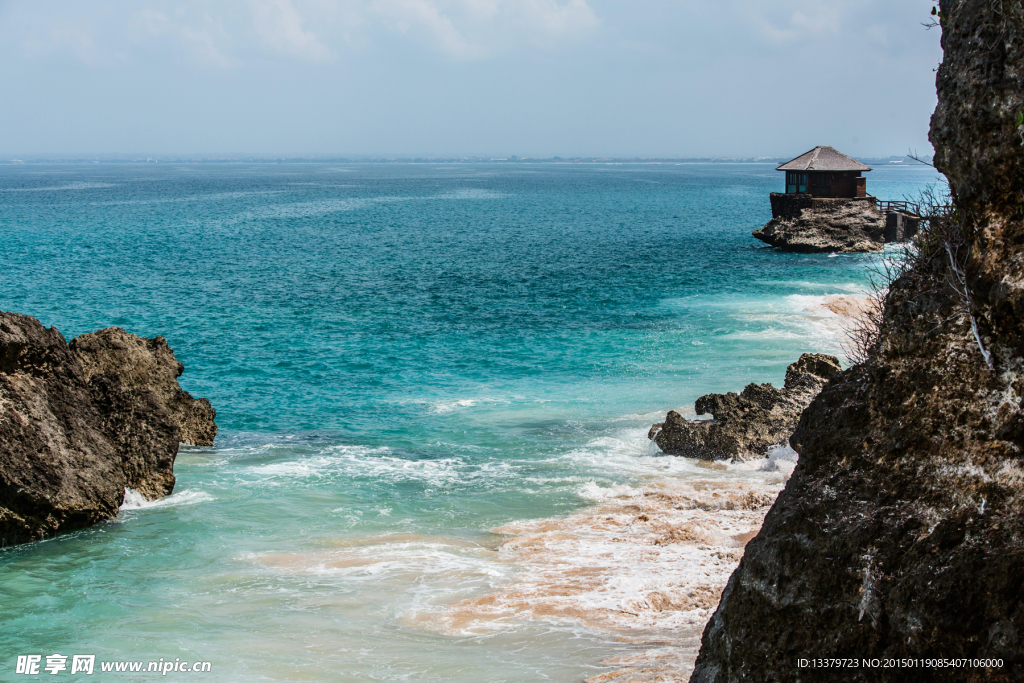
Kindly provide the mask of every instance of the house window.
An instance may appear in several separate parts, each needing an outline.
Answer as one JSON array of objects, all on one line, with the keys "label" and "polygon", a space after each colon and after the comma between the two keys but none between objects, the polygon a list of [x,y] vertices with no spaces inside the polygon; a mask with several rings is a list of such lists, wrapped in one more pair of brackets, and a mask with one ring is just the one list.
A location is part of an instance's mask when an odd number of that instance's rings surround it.
[{"label": "house window", "polygon": [[787,172],[786,177],[787,193],[807,193],[808,174],[804,173],[791,172]]}]

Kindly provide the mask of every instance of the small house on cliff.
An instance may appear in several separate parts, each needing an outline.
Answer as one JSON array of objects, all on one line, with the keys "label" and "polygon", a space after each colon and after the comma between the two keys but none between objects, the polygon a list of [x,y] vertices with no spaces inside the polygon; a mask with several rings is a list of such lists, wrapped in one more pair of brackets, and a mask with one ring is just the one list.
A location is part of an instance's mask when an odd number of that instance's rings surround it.
[{"label": "small house on cliff", "polygon": [[866,180],[861,174],[872,169],[850,157],[841,153],[829,146],[818,146],[802,155],[778,167],[777,171],[786,171],[786,194],[808,194],[813,197],[846,198],[867,197]]},{"label": "small house on cliff", "polygon": [[922,219],[916,206],[906,201],[880,201],[866,193],[866,181],[862,174],[873,169],[827,146],[819,146],[777,168],[786,173],[785,193],[771,192],[772,219],[762,228],[753,232],[753,236],[774,247],[801,253],[844,253],[881,251],[885,243],[903,241],[915,235]]}]

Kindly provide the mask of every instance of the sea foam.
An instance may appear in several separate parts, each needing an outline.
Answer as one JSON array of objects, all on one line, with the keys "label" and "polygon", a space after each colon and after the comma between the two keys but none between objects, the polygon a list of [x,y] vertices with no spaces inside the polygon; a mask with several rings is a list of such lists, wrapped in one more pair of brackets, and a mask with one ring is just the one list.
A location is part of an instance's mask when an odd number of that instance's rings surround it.
[{"label": "sea foam", "polygon": [[136,490],[126,487],[124,501],[120,507],[122,511],[195,504],[214,500],[214,497],[205,492],[187,489],[156,500],[151,501]]}]

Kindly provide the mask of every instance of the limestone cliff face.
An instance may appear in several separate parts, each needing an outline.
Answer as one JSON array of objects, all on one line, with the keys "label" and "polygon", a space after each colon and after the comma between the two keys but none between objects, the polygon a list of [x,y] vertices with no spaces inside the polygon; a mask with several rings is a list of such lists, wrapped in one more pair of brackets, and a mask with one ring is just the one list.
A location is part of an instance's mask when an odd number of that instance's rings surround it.
[{"label": "limestone cliff face", "polygon": [[173,464],[178,446],[178,429],[151,391],[127,388],[116,374],[98,374],[88,378],[61,333],[27,316],[0,312],[0,547],[42,538],[61,530],[79,528],[116,516],[127,486],[153,499],[170,493],[174,485]]},{"label": "limestone cliff face", "polygon": [[830,199],[772,193],[771,198],[774,218],[762,228],[752,233],[754,237],[772,246],[799,253],[857,253],[881,251],[884,247],[885,219],[876,207],[873,198],[861,199]]},{"label": "limestone cliff face", "polygon": [[56,329],[46,329],[32,317],[0,311],[0,547],[44,538],[57,532],[86,526],[117,516],[127,486],[153,500],[171,493],[175,483],[173,468],[179,442],[180,424],[212,439],[212,407],[196,403],[176,385],[182,368],[163,339],[145,340],[114,327],[74,339],[70,346]]},{"label": "limestone cliff face", "polygon": [[665,453],[709,460],[730,459],[745,460],[765,457],[773,446],[786,444],[794,430],[802,412],[830,378],[841,370],[838,359],[824,354],[803,354],[798,361],[787,368],[784,389],[779,389],[769,384],[749,384],[741,393],[709,394],[696,399],[695,410],[698,415],[710,414],[713,419],[701,421],[688,420],[676,411],[669,411],[665,422],[653,425],[648,435]]},{"label": "limestone cliff face", "polygon": [[[932,241],[920,263],[891,286],[879,339],[868,361],[834,377],[804,413],[791,441],[801,461],[730,581],[715,614],[707,626],[692,681],[1024,681],[1024,301],[1024,149],[1016,122],[1024,103],[1024,11],[1019,3],[982,0],[942,1],[944,59],[937,78],[939,102],[930,128],[938,166],[950,180],[961,240]],[[1002,669],[798,669],[797,659],[819,657],[1002,658]]]},{"label": "limestone cliff face", "polygon": [[87,380],[99,374],[118,374],[124,388],[152,391],[180,430],[179,437],[181,444],[197,446],[212,446],[217,430],[214,420],[217,413],[206,398],[196,399],[180,388],[177,379],[184,372],[184,366],[175,357],[164,338],[160,336],[150,339],[140,337],[115,326],[74,338],[70,343],[71,350],[80,359]]}]

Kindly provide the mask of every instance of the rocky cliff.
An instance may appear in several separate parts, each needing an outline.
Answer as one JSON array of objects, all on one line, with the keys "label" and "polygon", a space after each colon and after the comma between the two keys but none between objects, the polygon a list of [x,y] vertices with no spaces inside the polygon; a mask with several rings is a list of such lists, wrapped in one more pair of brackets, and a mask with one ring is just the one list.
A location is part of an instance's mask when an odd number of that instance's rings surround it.
[{"label": "rocky cliff", "polygon": [[125,389],[152,391],[180,430],[179,439],[182,444],[196,446],[212,446],[217,430],[215,421],[216,412],[206,398],[196,399],[180,388],[177,379],[184,372],[184,365],[177,360],[163,337],[159,336],[149,339],[128,333],[120,328],[112,327],[72,339],[69,347],[80,360],[87,380],[102,374],[118,374]]},{"label": "rocky cliff", "polygon": [[[1024,103],[1024,10],[1018,1],[944,0],[941,4],[943,62],[936,77],[939,101],[930,126],[937,166],[950,180],[955,212],[930,226],[906,271],[891,285],[879,334],[867,361],[834,377],[805,411],[791,441],[801,460],[730,580],[717,611],[707,625],[692,681],[1024,681],[1024,327],[1024,146],[1016,128]],[[799,668],[798,660],[832,657],[918,659],[915,668]],[[999,658],[1002,667],[929,668],[921,659]]]},{"label": "rocky cliff", "polygon": [[752,233],[754,237],[772,246],[799,253],[848,253],[881,251],[884,247],[886,219],[877,209],[873,198],[847,199],[814,198],[804,195],[787,195],[773,192],[771,196],[773,219],[763,227]]},{"label": "rocky cliff", "polygon": [[[173,466],[179,442],[179,427],[166,405],[166,377],[143,377],[138,367],[169,368],[180,374],[173,356],[163,340],[141,340],[145,348],[152,346],[152,357],[147,360],[141,350],[131,363],[117,364],[114,354],[102,355],[103,339],[132,339],[122,331],[102,331],[71,348],[56,328],[45,329],[37,320],[23,315],[0,312],[0,546],[36,540],[63,530],[78,528],[117,516],[127,486],[152,499],[170,494],[175,484]],[[87,368],[82,358],[95,359]]]},{"label": "rocky cliff", "polygon": [[709,460],[728,459],[742,460],[767,456],[770,447],[786,444],[794,430],[802,412],[830,378],[842,369],[837,358],[821,354],[803,354],[797,362],[790,365],[786,373],[784,388],[780,390],[769,384],[750,384],[740,393],[702,395],[694,404],[697,415],[711,414],[712,419],[702,421],[688,420],[675,411],[668,412],[665,422],[653,425],[648,435],[665,453]]}]

